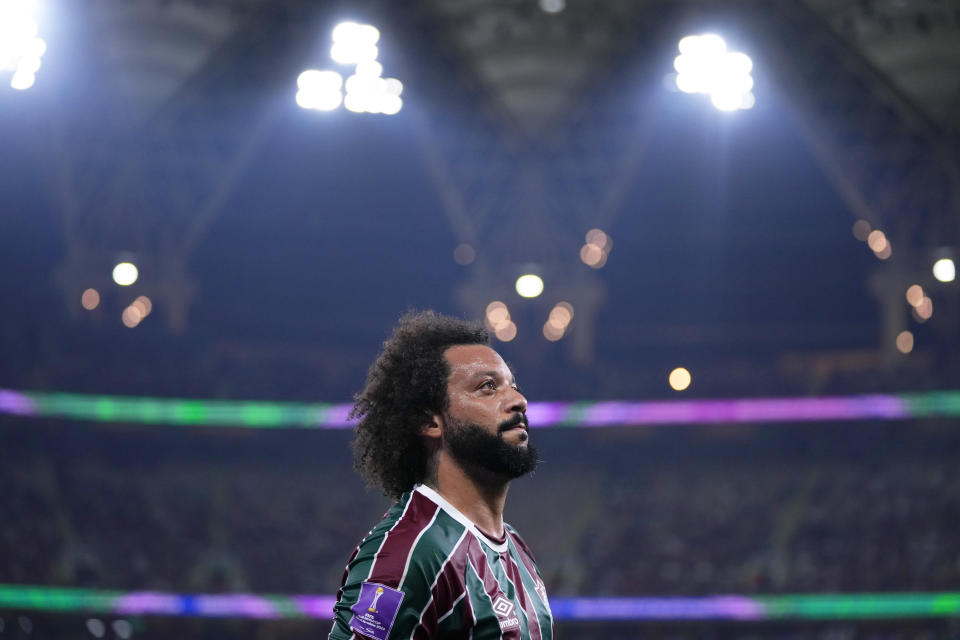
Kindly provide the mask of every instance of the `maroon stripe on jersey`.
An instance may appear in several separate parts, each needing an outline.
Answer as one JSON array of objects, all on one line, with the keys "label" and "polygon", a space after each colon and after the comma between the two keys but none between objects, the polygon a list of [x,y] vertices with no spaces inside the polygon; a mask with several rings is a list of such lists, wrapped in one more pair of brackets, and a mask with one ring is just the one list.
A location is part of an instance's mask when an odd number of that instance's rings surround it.
[{"label": "maroon stripe on jersey", "polygon": [[414,638],[432,638],[436,632],[439,619],[450,612],[458,598],[466,592],[465,578],[469,543],[474,539],[469,529],[465,529],[463,537],[447,558],[431,590],[430,600],[422,614]]},{"label": "maroon stripe on jersey", "polygon": [[413,551],[412,545],[422,530],[428,526],[439,508],[438,505],[425,496],[415,491],[412,495],[405,512],[394,526],[387,534],[373,562],[367,582],[374,582],[398,589],[409,556]]},{"label": "maroon stripe on jersey", "polygon": [[[518,593],[519,602],[525,613],[528,621],[528,628],[532,640],[542,640],[542,635],[539,618],[537,616],[534,606],[522,581],[520,569],[515,560],[512,553],[501,554],[507,556],[507,561],[505,565],[507,576],[514,585]],[[536,574],[530,574],[535,578]]]},{"label": "maroon stripe on jersey", "polygon": [[489,565],[486,554],[482,548],[479,541],[472,537],[468,549],[468,558],[476,571],[484,586],[484,589],[490,598],[491,602],[495,601],[498,596],[506,598],[492,569]]}]

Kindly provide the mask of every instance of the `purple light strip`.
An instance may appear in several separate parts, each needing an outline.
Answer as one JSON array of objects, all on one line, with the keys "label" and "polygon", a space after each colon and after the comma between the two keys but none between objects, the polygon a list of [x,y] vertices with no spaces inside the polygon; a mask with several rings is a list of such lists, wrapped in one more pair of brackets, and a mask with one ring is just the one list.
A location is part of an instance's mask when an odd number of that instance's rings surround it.
[{"label": "purple light strip", "polygon": [[729,619],[756,620],[765,618],[765,611],[763,605],[747,597],[733,596],[717,596],[698,598],[576,598],[558,599],[552,606],[556,619],[603,620],[620,620],[655,619],[668,620],[691,619]]},{"label": "purple light strip", "polygon": [[267,619],[281,617],[274,604],[274,603],[261,596],[249,594],[237,594],[233,595],[196,595],[193,603],[197,615],[208,617],[229,617],[238,615],[249,618]]},{"label": "purple light strip", "polygon": [[114,604],[114,612],[131,615],[140,614],[169,615],[181,615],[183,611],[182,597],[175,594],[148,592],[133,592],[119,597]]},{"label": "purple light strip", "polygon": [[332,619],[332,613],[336,600],[336,596],[320,596],[294,595],[292,599],[302,614],[311,617],[322,619]]},{"label": "purple light strip", "polygon": [[565,422],[591,427],[627,425],[705,424],[710,423],[801,422],[832,420],[850,420],[871,418],[888,419],[906,418],[910,416],[907,403],[899,397],[887,395],[850,397],[788,398],[681,401],[621,402],[603,402],[584,406],[579,420],[570,413],[577,405],[562,403],[532,403],[529,410],[531,426],[550,426]]},{"label": "purple light strip", "polygon": [[26,395],[16,391],[0,389],[0,414],[5,413],[20,415],[36,415],[37,411],[33,400]]}]

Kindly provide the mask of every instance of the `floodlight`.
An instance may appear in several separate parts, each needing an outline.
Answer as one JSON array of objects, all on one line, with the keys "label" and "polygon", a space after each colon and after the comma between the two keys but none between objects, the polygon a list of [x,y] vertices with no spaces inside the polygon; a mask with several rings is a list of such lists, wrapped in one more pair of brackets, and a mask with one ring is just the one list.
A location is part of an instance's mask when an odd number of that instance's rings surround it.
[{"label": "floodlight", "polygon": [[394,78],[384,78],[386,92],[391,95],[400,96],[403,90],[403,85],[398,79]]},{"label": "floodlight", "polygon": [[677,88],[686,93],[700,93],[710,95],[712,104],[719,110],[728,111],[752,108],[756,100],[750,91],[754,84],[750,72],[753,66],[752,60],[745,53],[728,51],[726,44],[722,38],[714,34],[705,34],[697,36],[686,36],[679,43],[680,55],[675,58],[673,65],[678,73],[675,80]]},{"label": "floodlight", "polygon": [[388,115],[394,115],[401,110],[403,101],[399,96],[387,94],[380,96],[379,112]]},{"label": "floodlight", "polygon": [[682,391],[686,389],[690,386],[692,379],[690,372],[686,368],[678,367],[671,371],[669,375],[668,380],[670,387],[676,391]]},{"label": "floodlight", "polygon": [[35,83],[35,74],[31,73],[25,73],[18,70],[11,79],[10,85],[13,89],[22,90],[30,89]]},{"label": "floodlight", "polygon": [[519,295],[526,298],[534,298],[538,296],[543,292],[544,286],[543,280],[539,276],[532,274],[520,275],[515,284],[516,291]]},{"label": "floodlight", "polygon": [[303,108],[327,111],[335,109],[341,104],[343,97],[340,90],[343,83],[342,77],[336,71],[310,69],[302,72],[298,78],[297,83],[300,89],[296,95],[297,104]]},{"label": "floodlight", "polygon": [[121,286],[128,286],[134,284],[138,278],[138,270],[136,266],[129,262],[121,262],[116,265],[113,270],[112,275],[114,282]]},{"label": "floodlight", "polygon": [[357,64],[355,70],[355,74],[359,76],[372,76],[379,77],[382,75],[383,69],[382,65],[378,62],[374,60],[369,60]]},{"label": "floodlight", "polygon": [[956,274],[955,262],[949,258],[942,258],[935,262],[932,269],[934,277],[941,282],[951,282],[955,280]]},{"label": "floodlight", "polygon": [[46,42],[36,35],[39,29],[33,14],[33,3],[28,0],[0,0],[0,70],[14,71],[10,83],[11,87],[18,90],[26,90],[34,85],[36,72],[41,68],[41,59],[46,50]]}]

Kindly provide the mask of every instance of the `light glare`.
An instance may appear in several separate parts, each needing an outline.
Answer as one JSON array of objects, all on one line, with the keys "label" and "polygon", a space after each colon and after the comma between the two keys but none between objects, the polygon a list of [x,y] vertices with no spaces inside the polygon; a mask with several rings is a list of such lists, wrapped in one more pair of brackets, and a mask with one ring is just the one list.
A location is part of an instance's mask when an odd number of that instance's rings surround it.
[{"label": "light glare", "polygon": [[376,60],[378,56],[379,52],[377,47],[373,45],[361,44],[350,42],[340,42],[332,45],[330,53],[332,59],[336,62],[343,64],[357,64]]},{"label": "light glare", "polygon": [[553,342],[559,341],[564,336],[564,329],[560,329],[550,322],[549,321],[543,325],[542,332],[545,338],[550,341]]},{"label": "light glare", "polygon": [[906,330],[899,333],[896,338],[896,346],[899,351],[904,354],[910,353],[914,347],[914,335],[909,331]]},{"label": "light glare", "polygon": [[121,316],[121,319],[124,325],[128,328],[134,328],[142,321],[142,316],[139,310],[132,305],[125,308]]},{"label": "light glare", "polygon": [[470,244],[462,243],[455,248],[453,253],[454,261],[461,266],[465,266],[473,263],[476,257],[476,253],[474,248]]},{"label": "light glare", "polygon": [[142,318],[148,317],[152,310],[152,301],[146,296],[140,296],[129,306],[135,307],[139,311]]},{"label": "light glare", "polygon": [[752,60],[745,53],[728,51],[724,39],[714,34],[705,34],[697,36],[686,36],[680,40],[678,46],[680,53],[674,60],[673,65],[677,72],[676,83],[677,88],[686,93],[698,93],[710,95],[712,104],[719,110],[730,111],[752,108],[755,104],[755,98],[751,91],[755,83],[750,73],[753,67]]},{"label": "light glare", "polygon": [[296,95],[297,104],[303,108],[324,111],[330,111],[337,108],[343,100],[341,89],[343,82],[342,76],[335,71],[310,69],[301,73],[297,81],[299,89]]},{"label": "light glare", "polygon": [[907,301],[912,307],[916,307],[921,303],[925,296],[923,289],[919,284],[915,284],[908,287],[905,297]]},{"label": "light glare", "polygon": [[14,71],[9,85],[15,90],[27,90],[35,84],[35,75],[42,65],[41,59],[46,51],[46,42],[36,35],[39,29],[33,14],[34,3],[28,0],[0,0],[0,70]]},{"label": "light glare", "polygon": [[538,296],[543,292],[544,286],[543,280],[539,276],[532,274],[525,274],[518,278],[515,285],[516,290],[519,295],[526,298],[534,298]]},{"label": "light glare", "polygon": [[859,219],[853,224],[852,230],[854,237],[861,242],[865,242],[871,232],[871,225],[865,220]]},{"label": "light glare", "polygon": [[81,303],[84,309],[92,311],[100,304],[100,296],[98,291],[93,288],[87,288],[82,294],[81,299]]},{"label": "light glare", "polygon": [[355,71],[355,75],[360,76],[368,76],[379,77],[382,75],[383,69],[382,65],[378,62],[373,60],[362,62],[356,65]]},{"label": "light glare", "polygon": [[559,302],[554,306],[549,315],[547,323],[557,329],[562,333],[567,328],[573,317],[573,306],[566,302]]},{"label": "light glare", "polygon": [[138,270],[136,266],[129,262],[121,262],[116,265],[113,270],[112,275],[114,282],[121,286],[128,286],[134,284],[138,278]]},{"label": "light glare", "polygon": [[936,261],[933,266],[932,271],[935,278],[941,282],[953,282],[956,277],[956,270],[954,261],[949,258],[943,258]]},{"label": "light glare", "polygon": [[671,388],[676,391],[682,391],[688,388],[692,381],[692,377],[690,373],[686,368],[678,367],[671,371],[668,378],[668,381]]},{"label": "light glare", "polygon": [[513,340],[517,334],[517,326],[511,321],[510,321],[503,326],[495,330],[495,335],[497,339],[503,342],[508,342]]},{"label": "light glare", "polygon": [[870,232],[867,237],[867,243],[870,249],[876,253],[882,252],[889,244],[887,239],[883,231],[877,229]]},{"label": "light glare", "polygon": [[20,90],[25,90],[31,88],[35,83],[35,75],[29,72],[25,72],[18,70],[11,79],[10,85],[13,89]]},{"label": "light glare", "polygon": [[490,326],[496,330],[505,327],[510,321],[510,314],[506,305],[502,302],[498,300],[494,300],[486,307],[486,319]]}]

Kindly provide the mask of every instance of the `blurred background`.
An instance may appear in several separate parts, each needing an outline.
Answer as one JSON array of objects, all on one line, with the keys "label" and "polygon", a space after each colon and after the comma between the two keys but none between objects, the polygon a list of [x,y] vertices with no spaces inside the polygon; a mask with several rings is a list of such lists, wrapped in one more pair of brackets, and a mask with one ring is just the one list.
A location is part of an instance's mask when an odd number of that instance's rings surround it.
[{"label": "blurred background", "polygon": [[956,0],[743,0],[739,2],[624,0],[447,0],[316,2],[298,0],[0,0],[0,638],[326,638],[334,595],[349,553],[390,504],[351,470],[348,406],[396,319],[409,308],[426,308],[487,322],[497,348],[518,371],[543,462],[534,477],[513,483],[506,513],[539,557],[561,638],[960,638],[960,303],[954,269],[960,240],[960,3]]}]

